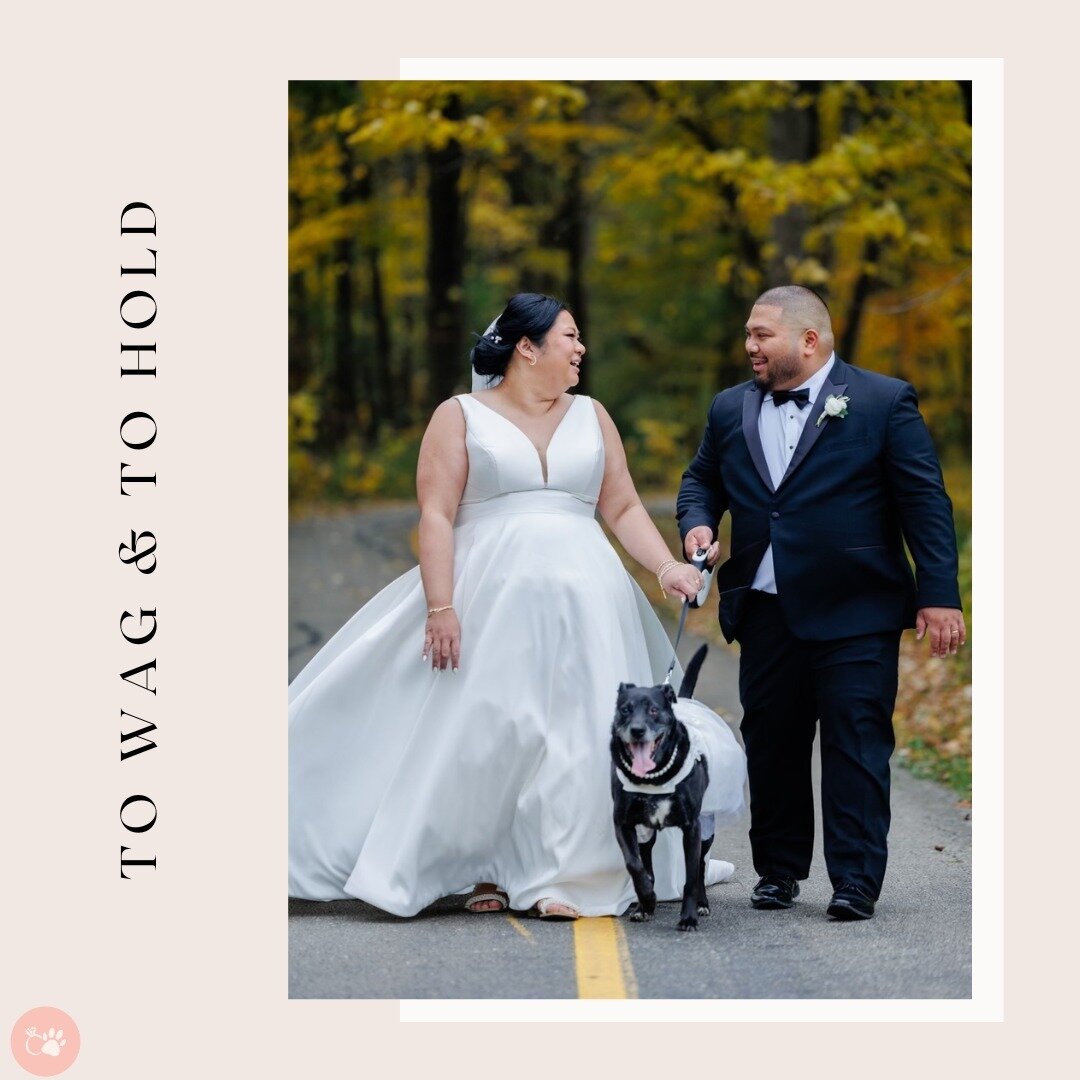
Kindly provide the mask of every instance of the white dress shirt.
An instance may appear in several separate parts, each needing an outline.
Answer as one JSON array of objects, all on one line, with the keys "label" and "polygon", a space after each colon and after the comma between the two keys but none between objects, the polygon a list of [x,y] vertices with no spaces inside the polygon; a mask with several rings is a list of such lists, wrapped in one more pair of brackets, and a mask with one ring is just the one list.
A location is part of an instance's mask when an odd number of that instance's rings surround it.
[{"label": "white dress shirt", "polygon": [[[773,402],[771,391],[766,394],[758,418],[758,432],[774,489],[778,487],[787,470],[817,396],[826,380],[835,360],[834,352],[827,362],[807,380],[794,389],[809,389],[809,403],[801,409],[791,400],[778,407]],[[751,586],[752,589],[773,594],[777,593],[772,547],[770,543],[760,563]]]}]

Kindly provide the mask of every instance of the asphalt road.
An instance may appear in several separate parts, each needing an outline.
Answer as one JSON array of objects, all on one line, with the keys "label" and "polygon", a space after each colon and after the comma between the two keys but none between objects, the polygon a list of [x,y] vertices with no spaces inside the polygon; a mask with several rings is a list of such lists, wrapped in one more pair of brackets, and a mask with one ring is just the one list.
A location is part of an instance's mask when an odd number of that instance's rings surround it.
[{"label": "asphalt road", "polygon": [[[735,879],[710,889],[711,914],[696,935],[675,932],[678,904],[662,904],[654,922],[640,924],[618,919],[623,985],[628,996],[647,998],[967,998],[971,991],[971,812],[957,806],[950,791],[894,766],[889,872],[875,918],[866,923],[833,923],[823,914],[831,892],[820,850],[794,910],[764,913],[751,909],[748,896],[755,879],[745,824],[718,831],[713,853],[736,864]],[[296,998],[576,998],[590,946],[579,924],[542,922],[510,914],[475,916],[464,912],[461,897],[450,897],[405,921],[358,901],[289,902],[289,993]],[[416,564],[408,540],[418,517],[414,507],[389,507],[307,518],[290,527],[290,679],[351,614],[393,578]],[[714,647],[702,671],[696,695],[737,725],[737,655]],[[701,640],[690,636],[679,648],[687,659]]]}]

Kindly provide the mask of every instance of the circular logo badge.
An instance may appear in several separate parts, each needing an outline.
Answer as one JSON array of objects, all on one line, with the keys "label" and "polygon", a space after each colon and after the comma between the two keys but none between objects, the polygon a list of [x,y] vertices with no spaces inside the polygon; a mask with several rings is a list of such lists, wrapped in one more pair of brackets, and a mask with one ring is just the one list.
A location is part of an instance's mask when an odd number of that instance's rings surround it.
[{"label": "circular logo badge", "polygon": [[11,1047],[14,1058],[23,1069],[35,1076],[50,1077],[63,1073],[75,1060],[80,1050],[80,1035],[74,1020],[62,1010],[48,1006],[39,1006],[23,1014],[15,1024],[11,1034]]}]

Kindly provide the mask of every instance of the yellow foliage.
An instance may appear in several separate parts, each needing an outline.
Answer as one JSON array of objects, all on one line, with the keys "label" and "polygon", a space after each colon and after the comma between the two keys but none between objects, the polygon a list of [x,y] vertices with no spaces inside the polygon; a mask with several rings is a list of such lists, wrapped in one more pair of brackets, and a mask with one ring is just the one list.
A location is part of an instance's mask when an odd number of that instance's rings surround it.
[{"label": "yellow foliage", "polygon": [[289,395],[288,401],[288,435],[290,448],[310,444],[316,437],[320,409],[317,397],[311,392],[302,391]]},{"label": "yellow foliage", "polygon": [[[477,80],[295,85],[288,111],[290,296],[299,307],[290,332],[309,335],[303,351],[305,391],[319,407],[342,374],[335,354],[349,334],[358,335],[356,383],[376,397],[364,405],[368,431],[376,421],[411,426],[430,413],[429,388],[435,385],[429,333],[431,151],[455,143],[462,167],[460,191],[465,217],[461,290],[467,329],[481,328],[508,294],[526,288],[562,293],[580,286],[586,299],[590,391],[600,395],[649,465],[650,482],[668,483],[694,434],[663,428],[674,417],[696,417],[713,392],[742,372],[742,324],[753,296],[779,274],[819,287],[829,300],[839,341],[858,315],[859,334],[848,360],[913,381],[936,439],[965,455],[970,431],[971,286],[970,135],[962,90],[950,81],[836,82],[589,82]],[[346,466],[343,447],[318,446],[332,466],[325,492],[350,497],[407,490],[408,454],[393,456],[385,429],[362,463]],[[303,450],[313,446],[318,416],[301,425]],[[580,221],[581,263],[575,266],[568,241]],[[790,134],[805,120],[814,137],[804,144]],[[350,300],[348,335],[339,324],[343,300]],[[372,358],[376,342],[389,342],[389,356]],[[346,239],[353,265],[337,266]],[[349,297],[341,293],[341,270],[348,270]],[[308,479],[319,474],[299,459]]]},{"label": "yellow foliage", "polygon": [[305,449],[291,447],[288,454],[289,474],[289,498],[291,504],[302,504],[316,501],[324,496],[332,471],[328,463],[321,462]]},{"label": "yellow foliage", "polygon": [[687,464],[686,441],[690,426],[687,422],[666,420],[649,417],[640,417],[634,421],[631,433],[626,443],[628,457],[633,463],[633,473],[636,484],[641,488],[661,488],[668,489],[677,482]]}]

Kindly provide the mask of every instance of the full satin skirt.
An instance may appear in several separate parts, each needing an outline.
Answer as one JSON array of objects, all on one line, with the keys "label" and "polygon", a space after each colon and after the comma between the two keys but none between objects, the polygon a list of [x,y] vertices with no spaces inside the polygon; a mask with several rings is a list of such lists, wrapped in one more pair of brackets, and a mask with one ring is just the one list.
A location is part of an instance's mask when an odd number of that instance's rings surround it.
[{"label": "full satin skirt", "polygon": [[[468,890],[478,882],[493,882],[508,892],[513,909],[527,909],[546,896],[572,905],[586,915],[621,914],[635,897],[612,825],[609,741],[617,687],[623,681],[652,685],[664,678],[672,646],[643,594],[623,568],[588,507],[554,493],[531,502],[562,512],[530,512],[519,500],[503,500],[507,513],[461,512],[455,534],[454,604],[462,626],[461,671],[435,673],[421,657],[427,604],[417,567],[395,580],[358,612],[314,658],[290,686],[290,896],[321,900],[356,897],[399,916],[412,916],[439,898]],[[742,804],[741,752],[727,725],[712,714],[720,759],[714,766],[712,811],[737,814]],[[681,834],[675,829],[661,832],[654,854],[657,896],[678,899],[683,885]],[[729,863],[711,860],[707,883],[725,880],[734,870]]]}]

